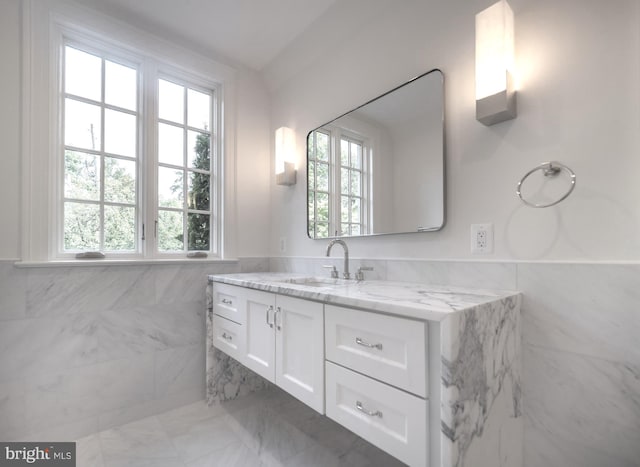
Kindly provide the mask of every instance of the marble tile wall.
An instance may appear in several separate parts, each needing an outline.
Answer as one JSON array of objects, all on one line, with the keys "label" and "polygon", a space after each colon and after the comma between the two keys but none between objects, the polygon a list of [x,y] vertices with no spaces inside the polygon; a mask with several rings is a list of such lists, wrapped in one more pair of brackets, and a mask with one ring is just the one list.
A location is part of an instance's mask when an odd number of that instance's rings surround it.
[{"label": "marble tile wall", "polygon": [[[524,441],[524,467],[640,467],[640,264],[534,263],[396,260],[374,260],[354,259],[351,264],[354,272],[360,264],[374,266],[374,272],[366,273],[369,278],[436,283],[435,284],[517,290],[523,293],[522,318],[523,372],[522,376],[523,410],[525,418]],[[321,265],[334,264],[342,270],[341,258],[272,258],[269,265],[272,271],[328,275]]]},{"label": "marble tile wall", "polygon": [[[70,439],[135,420],[204,398],[204,286],[206,274],[227,272],[288,271],[328,276],[322,264],[334,264],[342,270],[341,257],[329,258],[279,258],[247,260],[233,265],[143,266],[17,269],[9,262],[0,262],[0,437],[5,440],[33,437]],[[350,264],[354,273],[359,265],[374,266],[374,271],[364,273],[368,278],[425,282],[459,286],[517,290],[523,293],[523,410],[525,417],[524,463],[526,467],[640,467],[640,265],[608,264],[567,264],[355,259]]]},{"label": "marble tile wall", "polygon": [[0,440],[72,439],[200,400],[205,398],[205,289],[208,273],[255,272],[267,269],[268,259],[247,259],[236,263],[180,265],[104,266],[16,268],[11,261],[0,262]]},{"label": "marble tile wall", "polygon": [[538,466],[561,467],[640,466],[640,265],[590,264],[519,264],[518,269],[518,289],[524,292],[523,306],[525,433],[525,457],[528,467]]}]

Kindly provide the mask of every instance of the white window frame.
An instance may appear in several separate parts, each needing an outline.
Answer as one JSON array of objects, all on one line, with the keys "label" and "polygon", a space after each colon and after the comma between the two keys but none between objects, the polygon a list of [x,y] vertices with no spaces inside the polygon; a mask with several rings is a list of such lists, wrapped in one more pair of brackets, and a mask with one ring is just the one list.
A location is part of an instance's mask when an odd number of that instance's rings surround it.
[{"label": "white window frame", "polygon": [[[156,106],[158,93],[157,87],[158,79],[168,80],[189,88],[212,93],[211,133],[210,150],[210,184],[216,188],[211,190],[210,197],[210,208],[211,212],[210,227],[211,233],[209,254],[215,257],[219,256],[220,242],[221,236],[219,227],[215,220],[222,209],[221,205],[218,185],[223,183],[220,173],[220,166],[221,150],[218,136],[222,131],[222,120],[220,116],[222,108],[219,96],[222,90],[220,85],[197,77],[187,72],[162,64],[155,71],[150,79],[155,80],[149,86],[153,93],[149,106]],[[148,247],[156,257],[169,258],[183,256],[187,253],[187,238],[184,239],[185,251],[181,252],[159,252],[158,247],[157,229],[158,205],[158,192],[157,187],[159,166],[157,145],[158,137],[158,127],[161,120],[158,115],[157,108],[151,117],[154,121],[151,130],[148,134],[152,137],[154,148],[150,153],[154,159],[153,163],[148,165],[147,178],[153,181],[153,189],[147,189],[147,197],[152,200],[148,207],[154,214],[153,218],[148,219],[150,228],[147,235],[149,239]],[[187,219],[185,216],[183,229],[186,234]],[[183,183],[187,184],[187,176]],[[185,198],[188,193],[185,188]],[[187,214],[187,208],[182,211]],[[184,126],[187,127],[186,120]]]},{"label": "white window frame", "polygon": [[[79,35],[73,30],[61,29],[62,36],[57,50],[58,54],[57,60],[59,69],[57,87],[59,94],[57,101],[57,118],[53,125],[58,125],[54,146],[58,149],[50,156],[54,160],[56,177],[52,182],[53,203],[51,207],[53,214],[53,222],[55,229],[50,239],[50,249],[53,259],[70,259],[75,257],[76,252],[64,252],[64,194],[65,156],[64,131],[64,101],[66,97],[63,87],[64,82],[63,69],[63,51],[66,46],[73,47],[85,52],[97,55],[104,59],[110,60],[136,68],[138,75],[137,91],[137,146],[136,150],[137,158],[136,189],[136,233],[135,250],[131,252],[108,252],[109,257],[121,259],[139,258],[144,256],[144,243],[142,239],[142,227],[145,222],[146,212],[144,204],[142,200],[145,187],[145,181],[142,175],[143,168],[149,161],[143,143],[144,132],[143,128],[146,124],[142,78],[144,72],[145,62],[143,57],[136,56],[127,51],[115,48],[111,45]],[[104,174],[101,174],[101,193],[104,189]],[[104,145],[104,134],[100,137]],[[102,124],[104,127],[104,111]]]},{"label": "white window frame", "polygon": [[[217,178],[218,190],[211,194],[212,210],[218,214],[211,220],[211,230],[217,234],[212,238],[210,260],[234,258],[235,216],[235,102],[236,70],[175,44],[141,31],[115,19],[61,0],[24,0],[23,5],[22,172],[21,223],[21,254],[23,263],[53,262],[74,260],[68,255],[59,255],[59,223],[61,167],[60,162],[63,157],[59,120],[61,92],[61,73],[59,56],[64,38],[71,37],[85,44],[106,44],[118,50],[117,57],[124,51],[133,59],[142,59],[144,66],[156,66],[156,72],[186,80],[189,84],[215,90],[218,120],[212,123],[212,132],[218,133],[211,143],[211,150],[217,154],[216,164],[212,163],[212,176]],[[155,170],[155,164],[143,163],[138,166],[147,168],[138,181],[146,180],[146,185],[139,188],[146,238],[149,239],[152,230],[156,180],[148,171]],[[185,252],[156,254],[155,242],[146,241],[144,246],[137,254],[116,256],[113,260],[163,260],[186,259]],[[142,98],[143,119],[153,119],[157,114],[153,100],[148,95],[157,89],[146,83],[147,93]],[[156,143],[148,133],[141,141],[140,159],[156,154]],[[145,80],[152,79],[150,75],[142,74]]]}]

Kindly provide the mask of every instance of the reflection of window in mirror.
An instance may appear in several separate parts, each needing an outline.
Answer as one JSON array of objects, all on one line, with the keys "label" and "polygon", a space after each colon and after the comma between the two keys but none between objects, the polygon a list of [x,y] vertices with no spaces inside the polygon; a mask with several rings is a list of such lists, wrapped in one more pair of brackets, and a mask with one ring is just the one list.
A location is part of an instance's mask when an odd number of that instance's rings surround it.
[{"label": "reflection of window in mirror", "polygon": [[372,151],[368,139],[364,136],[346,129],[332,126],[326,126],[310,133],[308,140],[308,194],[309,236],[313,238],[326,238],[332,236],[360,235],[369,233],[369,196],[367,195],[370,184],[370,159]]}]

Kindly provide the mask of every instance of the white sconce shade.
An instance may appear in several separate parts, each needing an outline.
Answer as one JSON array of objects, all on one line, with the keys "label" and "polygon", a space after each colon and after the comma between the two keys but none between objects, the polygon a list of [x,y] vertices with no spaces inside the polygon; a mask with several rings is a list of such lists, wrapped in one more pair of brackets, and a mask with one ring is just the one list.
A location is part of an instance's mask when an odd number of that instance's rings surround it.
[{"label": "white sconce shade", "polygon": [[487,126],[517,117],[516,95],[513,83],[512,74],[514,66],[514,19],[513,12],[506,0],[501,0],[476,15],[476,119]]},{"label": "white sconce shade", "polygon": [[295,133],[291,128],[281,127],[276,130],[275,137],[275,163],[276,183],[279,185],[291,186],[296,184],[295,153],[296,155]]}]

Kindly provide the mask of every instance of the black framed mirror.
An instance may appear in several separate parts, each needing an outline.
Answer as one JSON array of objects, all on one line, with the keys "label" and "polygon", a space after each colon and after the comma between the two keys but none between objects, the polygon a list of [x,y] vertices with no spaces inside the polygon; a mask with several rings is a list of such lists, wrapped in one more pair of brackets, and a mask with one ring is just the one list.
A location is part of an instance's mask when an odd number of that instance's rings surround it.
[{"label": "black framed mirror", "polygon": [[307,138],[307,231],[310,238],[317,239],[340,237],[435,231],[443,228],[445,219],[444,174],[444,76],[440,70],[434,69],[407,82],[309,132]]}]

